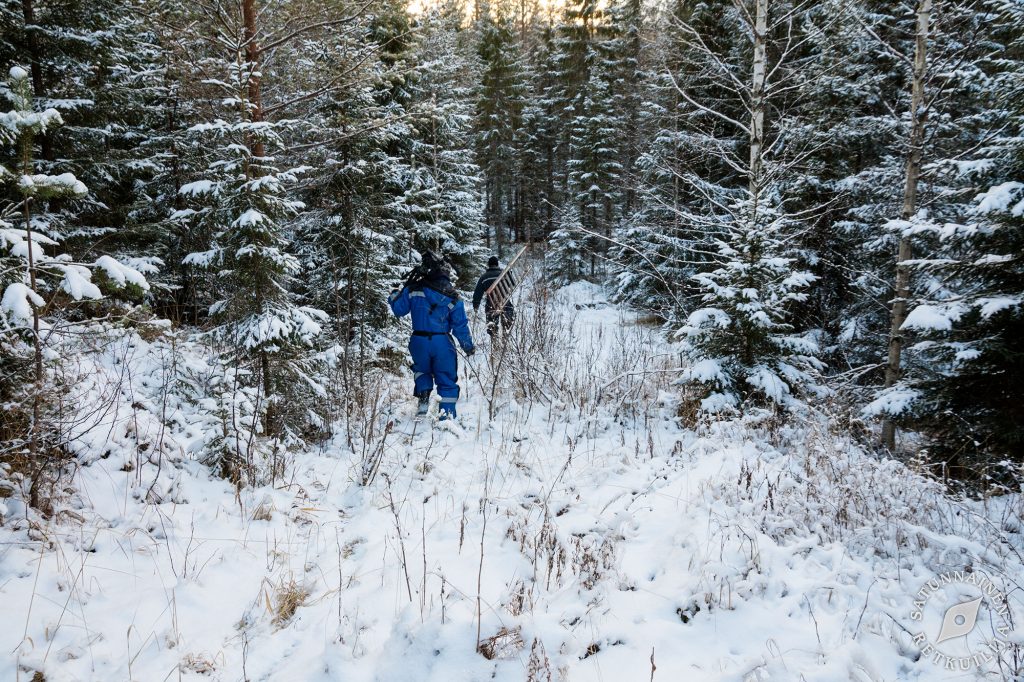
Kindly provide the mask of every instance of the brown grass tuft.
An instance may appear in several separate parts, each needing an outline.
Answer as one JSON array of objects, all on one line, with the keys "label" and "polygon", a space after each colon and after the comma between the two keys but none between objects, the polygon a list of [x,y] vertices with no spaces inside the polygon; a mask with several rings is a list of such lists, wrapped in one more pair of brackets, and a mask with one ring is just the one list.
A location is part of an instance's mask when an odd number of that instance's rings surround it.
[{"label": "brown grass tuft", "polygon": [[521,628],[517,626],[514,630],[503,627],[493,636],[483,639],[478,646],[478,651],[489,660],[501,659],[506,660],[513,658],[526,646],[521,634]]},{"label": "brown grass tuft", "polygon": [[290,622],[299,607],[303,605],[310,594],[311,590],[291,579],[277,586],[275,593],[275,604],[273,610],[273,623],[279,627],[284,627]]}]

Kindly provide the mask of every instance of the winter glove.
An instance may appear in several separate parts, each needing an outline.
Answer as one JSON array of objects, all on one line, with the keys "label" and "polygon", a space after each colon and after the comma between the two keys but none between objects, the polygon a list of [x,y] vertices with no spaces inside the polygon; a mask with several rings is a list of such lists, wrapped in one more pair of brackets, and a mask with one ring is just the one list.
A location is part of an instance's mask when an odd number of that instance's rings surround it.
[{"label": "winter glove", "polygon": [[476,351],[475,347],[471,347],[467,349],[466,348],[464,352],[467,357],[470,357],[474,355]]},{"label": "winter glove", "polygon": [[401,293],[399,289],[393,289],[390,294],[388,298],[389,302],[393,302]]}]

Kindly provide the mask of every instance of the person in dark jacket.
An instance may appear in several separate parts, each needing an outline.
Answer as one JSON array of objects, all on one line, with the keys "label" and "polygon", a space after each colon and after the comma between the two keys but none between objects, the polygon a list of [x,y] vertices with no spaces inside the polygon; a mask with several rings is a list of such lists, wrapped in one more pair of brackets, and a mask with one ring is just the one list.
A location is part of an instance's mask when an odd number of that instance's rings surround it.
[{"label": "person in dark jacket", "polygon": [[[507,331],[514,321],[515,315],[514,307],[511,300],[506,301],[501,311],[494,310],[489,296],[485,302],[485,316],[488,334],[493,337],[499,330],[499,325],[502,331]],[[486,291],[502,274],[498,258],[492,255],[488,261],[488,267],[478,281],[473,296],[473,306],[474,312],[478,309]],[[509,283],[514,286],[514,281]]]},{"label": "person in dark jacket", "polygon": [[423,256],[421,265],[412,273],[402,289],[392,291],[388,302],[394,314],[399,317],[410,314],[413,330],[409,343],[409,348],[413,363],[414,381],[414,394],[419,401],[419,414],[426,414],[432,389],[436,385],[440,400],[440,419],[455,418],[459,387],[457,381],[457,357],[452,333],[468,356],[475,352],[464,305],[451,283],[449,271],[442,258],[428,250]]}]

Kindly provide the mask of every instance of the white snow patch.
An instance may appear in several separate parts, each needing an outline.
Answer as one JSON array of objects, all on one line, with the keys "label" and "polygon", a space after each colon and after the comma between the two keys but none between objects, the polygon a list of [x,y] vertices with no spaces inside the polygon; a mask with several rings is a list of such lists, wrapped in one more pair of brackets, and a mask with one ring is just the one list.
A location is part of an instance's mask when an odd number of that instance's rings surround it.
[{"label": "white snow patch", "polygon": [[580,280],[561,288],[556,293],[556,298],[561,302],[573,305],[578,308],[589,307],[597,307],[607,305],[608,297],[606,290],[598,284]]},{"label": "white snow patch", "polygon": [[726,378],[720,362],[714,359],[705,359],[697,362],[683,371],[683,379],[692,380],[704,383],[720,383]]},{"label": "white snow patch", "polygon": [[759,389],[771,400],[777,403],[781,403],[790,391],[789,387],[776,372],[766,367],[762,366],[754,369],[754,371],[746,377],[747,383]]},{"label": "white snow patch", "polygon": [[739,402],[737,397],[734,393],[728,392],[713,392],[700,401],[701,411],[711,415],[727,414],[731,412],[738,406]]},{"label": "white snow patch", "polygon": [[26,195],[46,198],[55,197],[82,197],[88,193],[87,187],[70,172],[54,176],[42,174],[22,175],[19,179],[19,190]]},{"label": "white snow patch", "polygon": [[268,221],[267,216],[258,210],[250,208],[243,212],[232,224],[233,227],[246,227],[256,225]]},{"label": "white snow patch", "polygon": [[963,313],[963,308],[956,306],[941,306],[926,304],[921,304],[914,308],[907,316],[900,329],[912,329],[936,331],[946,331],[951,330],[954,323],[959,320]]},{"label": "white snow patch", "polygon": [[908,412],[921,397],[921,393],[914,389],[898,386],[881,391],[876,398],[863,408],[862,413],[867,417],[876,417],[887,416],[896,417]]},{"label": "white snow patch", "polygon": [[683,331],[690,333],[696,333],[703,327],[708,326],[722,328],[726,328],[731,321],[730,316],[724,311],[718,308],[702,308],[694,311],[688,316],[686,326]]},{"label": "white snow patch", "polygon": [[95,261],[95,265],[102,270],[103,270],[107,277],[120,286],[131,284],[138,286],[144,290],[149,290],[149,285],[145,278],[139,271],[134,268],[124,264],[113,258],[105,255]]},{"label": "white snow patch", "polygon": [[32,306],[41,307],[45,304],[43,299],[26,285],[18,282],[7,285],[0,303],[0,310],[6,313],[11,320],[17,324],[25,324],[31,322],[33,318]]},{"label": "white snow patch", "polygon": [[976,303],[979,306],[982,317],[986,319],[1004,310],[1014,308],[1020,307],[1022,303],[1022,297],[1018,296],[1010,297],[1006,296],[1000,297],[987,297],[978,299]]},{"label": "white snow patch", "polygon": [[179,189],[179,193],[187,195],[198,196],[217,192],[220,186],[210,180],[200,180],[185,184]]},{"label": "white snow patch", "polygon": [[98,287],[91,280],[91,273],[89,269],[78,265],[69,264],[56,266],[58,270],[62,270],[64,274],[60,287],[75,300],[90,299],[102,299],[102,294]]},{"label": "white snow patch", "polygon": [[1024,183],[1011,181],[993,187],[976,197],[976,204],[971,211],[977,214],[1004,213],[1019,217],[1024,214]]}]

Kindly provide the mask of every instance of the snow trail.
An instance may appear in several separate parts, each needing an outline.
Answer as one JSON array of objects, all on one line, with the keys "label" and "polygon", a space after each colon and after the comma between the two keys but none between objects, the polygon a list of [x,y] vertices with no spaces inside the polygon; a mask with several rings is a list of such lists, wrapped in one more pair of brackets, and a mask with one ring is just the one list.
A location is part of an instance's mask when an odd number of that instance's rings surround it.
[{"label": "snow trail", "polygon": [[[528,370],[505,364],[493,407],[487,347],[461,373],[460,426],[422,424],[411,444],[397,431],[383,442],[378,472],[369,486],[359,485],[361,462],[341,438],[292,457],[285,482],[239,492],[193,459],[211,426],[202,412],[171,396],[156,377],[165,342],[117,335],[97,347],[82,374],[96,377],[77,391],[108,408],[73,437],[81,462],[73,492],[50,523],[19,524],[17,503],[9,499],[0,533],[1,679],[27,679],[40,670],[47,680],[185,679],[252,680],[651,680],[670,680],[963,680],[920,655],[911,635],[914,592],[941,570],[971,565],[1010,582],[1022,576],[1018,497],[984,505],[958,502],[899,463],[873,459],[811,414],[798,426],[726,422],[687,429],[679,425],[671,381],[680,362],[674,349],[632,313],[608,303],[601,289],[581,283],[552,294],[537,288],[522,293],[519,325],[544,337],[509,341],[533,359]],[[139,456],[133,442],[158,443],[181,450],[165,461]],[[196,373],[205,371],[201,346],[185,344],[177,349]],[[412,415],[415,401],[402,398],[392,418]],[[407,396],[410,379],[395,378],[394,395]],[[113,394],[102,381],[128,375]],[[1024,614],[1015,592],[1010,607]]]}]

